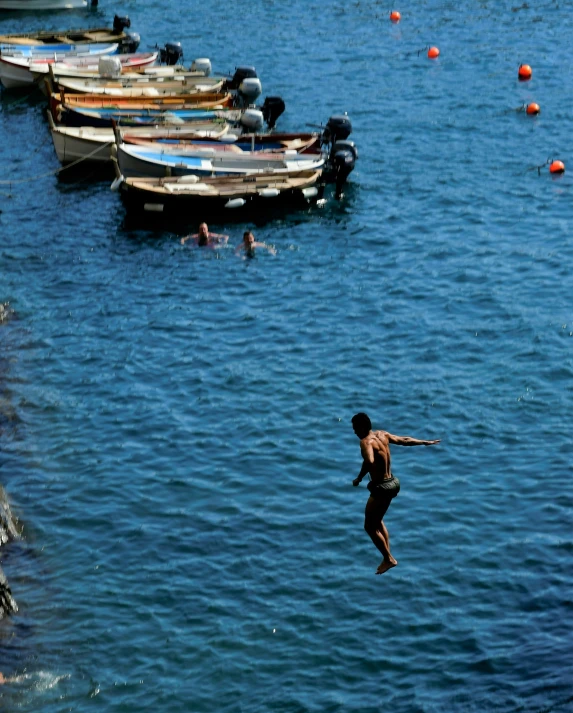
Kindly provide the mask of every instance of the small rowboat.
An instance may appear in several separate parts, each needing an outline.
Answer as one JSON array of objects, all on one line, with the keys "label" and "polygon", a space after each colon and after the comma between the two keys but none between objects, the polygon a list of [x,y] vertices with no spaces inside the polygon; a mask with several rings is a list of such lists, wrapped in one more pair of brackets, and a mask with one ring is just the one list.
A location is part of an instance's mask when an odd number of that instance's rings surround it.
[{"label": "small rowboat", "polygon": [[225,79],[216,77],[208,78],[195,76],[189,77],[182,75],[176,79],[170,78],[156,80],[152,77],[144,76],[137,79],[125,78],[113,79],[85,79],[52,75],[53,84],[67,93],[86,94],[94,94],[126,98],[167,95],[206,93],[220,92]]},{"label": "small rowboat", "polygon": [[154,177],[194,175],[203,176],[232,175],[264,173],[286,173],[294,171],[317,171],[323,168],[326,158],[320,154],[316,155],[299,154],[295,151],[276,154],[261,152],[241,152],[237,153],[217,151],[211,148],[198,148],[193,151],[180,152],[165,150],[161,146],[157,147],[118,143],[117,148],[117,159],[121,174],[125,177]]},{"label": "small rowboat", "polygon": [[10,45],[16,49],[21,46],[33,46],[39,48],[50,46],[60,47],[64,45],[91,45],[95,43],[118,44],[119,52],[135,52],[139,43],[138,34],[125,32],[125,28],[129,28],[131,23],[128,17],[119,17],[115,15],[114,20],[114,26],[110,28],[106,27],[86,29],[54,30],[48,30],[25,33],[0,35],[0,45]]},{"label": "small rowboat", "polygon": [[[145,65],[140,67],[122,63],[121,71],[116,79],[120,77],[135,80],[146,77],[149,79],[167,79],[171,78],[176,79],[180,76],[204,78],[204,74],[200,72],[186,70],[183,66],[179,65],[175,66],[165,66]],[[66,77],[70,78],[93,79],[98,80],[102,78],[102,74],[98,65],[86,66],[79,67],[65,61],[53,64],[54,78]],[[134,57],[137,55],[114,55],[121,60],[129,56]]]},{"label": "small rowboat", "polygon": [[[111,160],[110,146],[115,143],[114,132],[112,128],[78,127],[57,126],[54,121],[50,112],[47,112],[52,138],[58,159],[64,165],[78,161],[85,161],[93,164],[106,165]],[[229,130],[229,124],[221,120],[213,120],[169,128],[163,127],[159,129],[152,127],[130,127],[130,139],[151,139],[159,131],[161,136],[166,140],[187,139],[222,139]]]},{"label": "small rowboat", "polygon": [[[91,76],[101,78],[100,58],[87,55],[80,55],[73,57],[69,57],[63,62],[31,62],[29,68],[33,76],[33,81],[39,84],[43,92],[47,95],[47,90],[44,85],[44,81],[50,76],[56,85],[56,76],[65,75],[77,76],[85,78]],[[158,57],[158,52],[140,53],[114,55],[113,59],[119,63],[122,72],[135,72],[136,76],[140,76],[139,72],[148,68],[152,69]]]},{"label": "small rowboat", "polygon": [[218,93],[184,94],[176,96],[143,97],[129,98],[100,95],[70,94],[59,92],[54,92],[49,95],[51,113],[57,122],[61,106],[79,110],[104,109],[127,111],[146,111],[199,110],[222,109],[229,107],[233,99],[232,95],[225,93]]},{"label": "small rowboat", "polygon": [[212,216],[243,220],[249,215],[261,216],[287,210],[305,209],[322,198],[324,187],[321,170],[296,171],[286,172],[281,175],[270,173],[246,176],[200,177],[194,176],[155,178],[124,178],[116,161],[113,157],[116,174],[116,178],[112,185],[112,190],[119,190],[128,210],[146,215],[183,215],[187,218],[197,215],[203,219]]},{"label": "small rowboat", "polygon": [[87,7],[87,0],[0,0],[0,10],[10,10],[34,12],[44,10],[61,10]]},{"label": "small rowboat", "polygon": [[192,122],[202,122],[220,119],[233,123],[240,122],[244,114],[243,110],[233,109],[219,109],[201,110],[196,108],[192,109],[167,109],[163,108],[142,110],[110,108],[92,109],[69,105],[65,102],[60,105],[57,113],[54,117],[57,123],[71,127],[80,127],[87,126],[107,128],[111,128],[114,122],[124,126],[180,125]]},{"label": "small rowboat", "polygon": [[35,83],[36,79],[31,69],[32,64],[40,67],[52,64],[58,60],[64,58],[68,61],[73,58],[87,63],[88,59],[93,64],[94,58],[115,53],[118,48],[117,43],[108,45],[95,45],[83,46],[81,53],[52,52],[48,54],[38,53],[33,53],[27,56],[23,55],[0,55],[0,80],[6,89],[31,87]]}]

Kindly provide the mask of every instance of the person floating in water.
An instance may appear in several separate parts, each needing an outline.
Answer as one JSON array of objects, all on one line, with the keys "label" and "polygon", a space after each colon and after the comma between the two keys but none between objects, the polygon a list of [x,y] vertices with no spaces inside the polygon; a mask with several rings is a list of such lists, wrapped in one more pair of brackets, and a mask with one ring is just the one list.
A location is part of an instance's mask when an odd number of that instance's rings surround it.
[{"label": "person floating in water", "polygon": [[353,486],[358,486],[366,474],[370,474],[371,480],[367,485],[370,495],[366,504],[364,528],[377,548],[383,554],[383,559],[375,574],[382,574],[399,564],[391,554],[389,534],[383,520],[392,500],[400,491],[400,482],[391,472],[390,444],[403,446],[434,445],[441,440],[423,440],[402,436],[396,436],[384,431],[372,431],[371,421],[366,413],[358,413],[352,417],[353,430],[360,440],[360,447],[363,458],[363,463],[359,474],[353,481]]},{"label": "person floating in water", "polygon": [[188,240],[192,240],[199,246],[205,246],[226,245],[229,236],[215,233],[209,231],[208,225],[204,222],[199,225],[198,233],[181,238],[181,244],[184,244]]},{"label": "person floating in water", "polygon": [[277,251],[271,246],[269,246],[263,242],[256,241],[255,237],[251,231],[246,231],[243,235],[243,242],[235,250],[236,254],[238,254],[242,251],[244,251],[246,257],[254,257],[255,253],[255,248],[262,248],[268,250],[270,254],[275,255]]}]

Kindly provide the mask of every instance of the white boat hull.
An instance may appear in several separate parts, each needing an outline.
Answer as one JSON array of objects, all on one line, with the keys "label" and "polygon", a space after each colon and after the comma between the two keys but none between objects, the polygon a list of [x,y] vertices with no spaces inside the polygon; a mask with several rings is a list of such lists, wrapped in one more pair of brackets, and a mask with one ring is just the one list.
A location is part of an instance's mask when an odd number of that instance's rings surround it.
[{"label": "white boat hull", "polygon": [[306,156],[266,158],[262,156],[250,155],[239,157],[235,155],[209,156],[207,151],[198,151],[196,155],[182,157],[151,150],[147,147],[119,144],[117,152],[117,158],[120,171],[125,178],[178,176],[191,175],[207,176],[228,175],[254,175],[258,173],[273,173],[278,175],[295,171],[316,171],[322,169],[325,161],[321,156],[311,158]]},{"label": "white boat hull", "polygon": [[[47,112],[52,138],[58,159],[62,165],[67,165],[75,161],[82,160],[101,165],[108,163],[111,158],[111,146],[115,141],[113,129],[89,127],[78,128],[56,126],[50,112]],[[203,128],[195,127],[192,133],[196,138],[219,138],[228,131],[228,126],[211,128],[206,123]],[[153,135],[153,129],[140,129],[132,127],[129,133],[150,139]],[[187,138],[190,133],[189,129],[167,131],[162,129],[162,135],[171,134],[175,137],[182,135]]]},{"label": "white boat hull", "polygon": [[0,10],[32,11],[45,10],[62,10],[86,7],[88,3],[86,0],[0,0]]}]

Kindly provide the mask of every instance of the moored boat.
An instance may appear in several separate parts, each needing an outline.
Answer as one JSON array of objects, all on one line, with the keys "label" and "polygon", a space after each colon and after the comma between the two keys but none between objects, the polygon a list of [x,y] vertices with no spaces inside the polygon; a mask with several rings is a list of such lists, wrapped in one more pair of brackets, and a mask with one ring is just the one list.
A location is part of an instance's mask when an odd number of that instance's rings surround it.
[{"label": "moored boat", "polygon": [[184,152],[166,149],[162,146],[156,147],[150,145],[142,146],[124,143],[118,138],[117,149],[117,160],[121,174],[125,177],[154,177],[194,175],[205,176],[252,174],[273,172],[277,174],[298,171],[319,171],[324,167],[325,157],[320,154],[299,154],[295,151],[287,151],[281,154],[262,152],[241,151],[237,152],[218,151],[210,147],[200,147]]},{"label": "moored boat", "polygon": [[142,214],[200,216],[202,220],[210,216],[243,220],[248,215],[260,216],[270,212],[305,209],[323,197],[322,170],[307,170],[286,172],[282,174],[268,173],[247,176],[199,177],[192,175],[182,177],[148,178],[125,178],[120,171],[117,161],[113,158],[116,176],[111,188],[119,191],[127,208]]},{"label": "moored boat", "polygon": [[117,51],[117,44],[85,45],[80,52],[53,52],[49,53],[33,52],[27,55],[0,55],[0,80],[3,86],[8,89],[31,87],[37,79],[31,70],[31,66],[46,66],[64,58],[68,61],[73,58],[87,63],[89,61],[94,62],[94,58],[98,58],[103,55],[112,54]]},{"label": "moored boat", "polygon": [[[78,161],[93,164],[105,165],[111,160],[110,146],[115,143],[114,132],[112,128],[99,128],[87,126],[79,127],[69,127],[56,125],[49,110],[47,114],[53,142],[59,162],[65,165]],[[180,138],[193,139],[221,139],[229,130],[229,124],[221,120],[214,120],[169,128],[163,127],[159,129],[152,127],[130,127],[130,138],[150,139],[160,131],[163,138],[175,140]]]},{"label": "moored boat", "polygon": [[217,77],[207,78],[203,76],[188,76],[183,73],[176,78],[168,77],[155,79],[151,76],[143,75],[137,78],[121,78],[116,79],[94,78],[69,77],[52,74],[52,81],[54,85],[68,93],[83,94],[95,94],[129,98],[143,96],[157,96],[165,94],[188,94],[212,92],[220,92],[225,80]]},{"label": "moored boat", "polygon": [[140,39],[139,34],[132,32],[125,32],[131,25],[129,17],[122,17],[115,15],[112,27],[102,27],[82,29],[54,30],[46,30],[24,33],[0,35],[0,45],[17,47],[25,45],[39,47],[69,45],[90,45],[96,43],[118,44],[119,52],[133,53],[137,49]]},{"label": "moored boat", "polygon": [[23,11],[32,12],[48,10],[65,10],[87,7],[87,0],[0,0],[0,10]]},{"label": "moored boat", "polygon": [[69,94],[61,92],[52,92],[49,97],[51,111],[55,120],[60,122],[63,112],[68,109],[87,110],[105,110],[146,113],[152,111],[164,112],[169,111],[198,111],[221,110],[230,106],[232,99],[231,94],[221,93],[205,93],[199,94],[170,96],[125,98],[102,95]]},{"label": "moored boat", "polygon": [[[221,119],[233,124],[238,124],[245,121],[246,112],[238,109],[167,109],[163,108],[153,109],[128,109],[110,108],[92,109],[69,105],[64,102],[60,105],[55,118],[56,122],[63,125],[80,127],[89,126],[111,128],[114,122],[123,126],[168,126],[209,121],[217,119]],[[260,118],[260,126],[262,126],[262,118]]]}]

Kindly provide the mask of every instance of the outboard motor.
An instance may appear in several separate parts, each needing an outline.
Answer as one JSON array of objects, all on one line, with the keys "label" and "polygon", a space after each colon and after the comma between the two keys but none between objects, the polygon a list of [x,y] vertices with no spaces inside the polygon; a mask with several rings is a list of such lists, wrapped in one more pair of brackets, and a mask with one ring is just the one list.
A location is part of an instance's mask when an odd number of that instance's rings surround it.
[{"label": "outboard motor", "polygon": [[130,32],[132,31],[126,33],[126,38],[122,44],[123,51],[128,53],[132,53],[136,52],[141,40],[140,34],[136,32]]},{"label": "outboard motor", "polygon": [[265,98],[262,108],[262,111],[264,119],[270,129],[274,128],[277,120],[284,112],[286,107],[282,97],[272,96]]},{"label": "outboard motor", "polygon": [[347,148],[336,152],[332,158],[332,166],[335,182],[335,198],[339,201],[343,196],[343,188],[348,176],[353,169],[355,164],[355,160],[353,152]]},{"label": "outboard motor", "polygon": [[115,15],[113,22],[113,31],[118,34],[122,33],[125,28],[131,28],[131,22],[129,16],[121,16]]},{"label": "outboard motor", "polygon": [[238,88],[238,92],[241,98],[248,104],[253,104],[262,92],[262,86],[260,80],[257,78],[245,78],[240,84]]},{"label": "outboard motor", "polygon": [[254,109],[246,109],[243,113],[240,121],[243,127],[250,133],[260,133],[264,126],[263,114],[260,110]]},{"label": "outboard motor", "polygon": [[180,42],[174,42],[172,43],[166,43],[164,48],[160,49],[160,62],[169,66],[177,65],[183,59],[183,50]]},{"label": "outboard motor", "polygon": [[121,61],[117,55],[109,55],[107,56],[100,56],[98,60],[98,73],[101,78],[110,79],[115,79],[121,76],[122,70]]},{"label": "outboard motor", "polygon": [[243,80],[253,78],[257,78],[257,74],[255,68],[250,66],[240,66],[242,67],[237,67],[232,79],[226,81],[226,90],[237,90],[243,81]]},{"label": "outboard motor", "polygon": [[346,140],[352,131],[352,126],[350,120],[346,114],[330,117],[323,132],[322,143],[334,143],[339,140]]},{"label": "outboard motor", "polygon": [[211,70],[212,69],[210,60],[207,58],[197,58],[191,63],[190,71],[195,72],[202,73],[206,77],[210,76]]},{"label": "outboard motor", "polygon": [[339,140],[334,143],[330,154],[332,158],[339,151],[349,150],[353,155],[355,162],[358,158],[358,151],[353,141],[345,140]]}]

